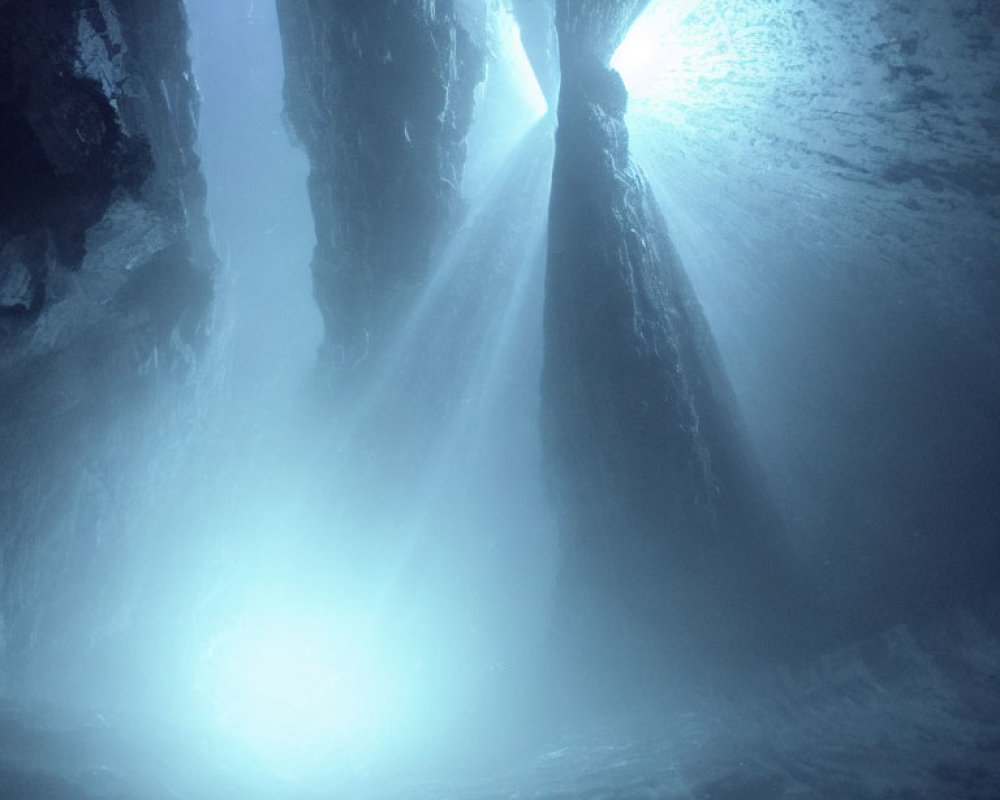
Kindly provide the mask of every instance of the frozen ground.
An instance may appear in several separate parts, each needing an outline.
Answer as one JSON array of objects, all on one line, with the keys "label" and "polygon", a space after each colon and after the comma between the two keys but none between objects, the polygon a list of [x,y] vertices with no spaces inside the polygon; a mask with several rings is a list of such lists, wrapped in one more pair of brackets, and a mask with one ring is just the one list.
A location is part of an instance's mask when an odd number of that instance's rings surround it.
[{"label": "frozen ground", "polygon": [[634,800],[669,798],[704,800],[850,799],[855,800],[983,800],[1000,797],[1000,642],[995,627],[972,617],[953,615],[944,623],[918,630],[902,626],[793,670],[783,670],[733,696],[702,697],[672,714],[649,714],[625,723],[580,722],[548,737],[547,741],[500,766],[444,778],[387,769],[375,762],[315,781],[268,779],[218,764],[204,741],[186,740],[97,713],[69,720],[65,714],[7,708],[0,717],[0,797],[23,800],[77,798],[329,798],[497,800]]}]

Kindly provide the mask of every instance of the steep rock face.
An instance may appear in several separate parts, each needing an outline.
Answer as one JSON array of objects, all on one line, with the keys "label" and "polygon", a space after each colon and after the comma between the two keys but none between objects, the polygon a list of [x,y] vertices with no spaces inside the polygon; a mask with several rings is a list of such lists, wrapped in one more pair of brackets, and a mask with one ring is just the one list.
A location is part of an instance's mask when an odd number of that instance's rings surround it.
[{"label": "steep rock face", "polygon": [[678,21],[669,46],[686,65],[679,75],[662,74],[638,83],[628,116],[634,157],[647,170],[712,325],[772,487],[793,532],[788,541],[811,572],[813,593],[835,610],[844,634],[862,636],[954,603],[980,604],[996,592],[1000,575],[1000,493],[994,491],[1000,466],[1000,326],[995,315],[1000,302],[996,254],[1000,248],[1000,47],[1000,6],[968,0],[937,0],[912,6],[883,0],[829,2],[783,0],[769,4],[722,3]]},{"label": "steep rock face", "polygon": [[0,412],[0,529],[3,543],[0,647],[9,660],[24,660],[73,615],[58,604],[74,605],[71,588],[86,580],[100,581],[101,567],[115,560],[113,542],[105,540],[117,510],[119,476],[110,465],[133,436],[139,398],[163,375],[184,372],[200,340],[211,295],[212,264],[204,208],[205,189],[194,150],[198,98],[186,50],[187,27],[182,3],[153,0],[44,0],[0,5],[0,186]]},{"label": "steep rock face", "polygon": [[453,3],[379,0],[342,3],[278,1],[278,7],[286,66],[286,111],[312,162],[309,187],[316,226],[317,243],[313,263],[315,294],[326,324],[325,363],[343,376],[361,369],[385,341],[386,332],[420,287],[440,236],[458,211],[467,133],[472,119],[475,87],[483,77],[483,58],[465,29],[459,24]]},{"label": "steep rock face", "polygon": [[[738,422],[738,413],[709,332],[643,174],[629,159],[625,87],[604,60],[614,43],[590,35],[601,28],[601,8],[564,3],[557,16],[563,70],[549,226],[543,386],[543,430],[553,493],[560,519],[564,556],[556,631],[586,658],[628,672],[642,662],[661,665],[666,652],[748,646],[759,634],[759,599],[774,589],[776,569],[768,546],[781,529],[767,502]],[[631,12],[622,5],[611,17],[626,20]]]}]

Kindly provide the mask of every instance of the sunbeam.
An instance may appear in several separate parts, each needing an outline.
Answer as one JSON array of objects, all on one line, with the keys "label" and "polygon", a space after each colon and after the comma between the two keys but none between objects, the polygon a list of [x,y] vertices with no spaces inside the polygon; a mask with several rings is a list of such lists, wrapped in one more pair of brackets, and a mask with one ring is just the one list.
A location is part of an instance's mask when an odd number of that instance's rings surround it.
[{"label": "sunbeam", "polygon": [[0,798],[63,800],[421,800],[503,798],[993,798],[999,785],[1000,664],[1000,285],[995,267],[1000,246],[1000,2],[945,0],[0,0]]}]

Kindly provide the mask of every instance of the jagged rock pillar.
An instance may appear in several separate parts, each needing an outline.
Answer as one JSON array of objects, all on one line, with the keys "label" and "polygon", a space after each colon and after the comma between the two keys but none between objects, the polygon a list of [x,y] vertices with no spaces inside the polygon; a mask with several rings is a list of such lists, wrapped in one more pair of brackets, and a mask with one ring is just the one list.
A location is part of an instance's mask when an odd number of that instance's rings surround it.
[{"label": "jagged rock pillar", "polygon": [[642,4],[634,2],[581,3],[564,0],[556,5],[562,75],[550,213],[544,332],[543,433],[549,479],[560,522],[563,561],[556,598],[554,636],[595,679],[635,683],[673,666],[704,662],[753,648],[767,637],[778,590],[774,546],[781,527],[769,505],[742,430],[735,403],[712,338],[642,172],[630,159],[625,114],[628,95],[619,75],[606,66],[619,37]]},{"label": "jagged rock pillar", "polygon": [[181,0],[34,0],[30,2],[0,2],[0,322],[0,636],[0,689],[19,690],[26,675],[33,686],[85,671],[81,663],[108,632],[129,625],[120,583],[146,531],[123,523],[126,501],[144,473],[128,460],[145,434],[151,390],[188,373],[204,337],[211,299],[214,265],[204,208],[205,187],[195,150],[198,99],[186,46],[188,30]]},{"label": "jagged rock pillar", "polygon": [[277,0],[286,71],[285,97],[288,116],[311,161],[309,185],[317,238],[313,261],[314,291],[325,322],[325,341],[320,361],[340,385],[348,385],[376,361],[394,325],[421,289],[438,244],[458,211],[468,129],[472,120],[475,87],[483,77],[483,57],[456,15],[453,2],[359,0],[332,3],[319,0]]}]

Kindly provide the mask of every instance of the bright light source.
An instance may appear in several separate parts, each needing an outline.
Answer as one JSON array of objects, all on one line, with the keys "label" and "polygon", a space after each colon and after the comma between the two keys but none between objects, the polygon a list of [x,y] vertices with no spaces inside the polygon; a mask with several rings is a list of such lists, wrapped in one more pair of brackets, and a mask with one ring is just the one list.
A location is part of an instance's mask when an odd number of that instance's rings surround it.
[{"label": "bright light source", "polygon": [[701,99],[706,84],[726,77],[734,58],[728,29],[723,19],[703,0],[653,0],[630,29],[611,61],[611,66],[620,73],[630,94],[630,100],[639,104],[658,105],[676,103],[684,105],[697,104]]},{"label": "bright light source", "polygon": [[212,606],[202,606],[193,677],[198,699],[198,731],[224,764],[242,774],[256,774],[265,779],[305,781],[346,778],[376,762],[423,758],[435,742],[444,742],[479,702],[478,692],[490,653],[462,623],[468,618],[434,589],[392,598],[382,578],[368,575],[362,587],[347,579],[331,580],[331,569],[323,569],[320,578],[301,568],[293,580],[277,577],[248,578],[231,584]]},{"label": "bright light source", "polygon": [[324,757],[334,760],[353,757],[367,744],[380,721],[382,698],[361,642],[327,616],[285,609],[244,614],[216,636],[203,659],[200,686],[209,702],[216,724],[255,756],[282,770],[297,770]]},{"label": "bright light source", "polygon": [[498,61],[511,69],[520,92],[521,99],[528,110],[530,122],[544,117],[548,110],[548,105],[533,67],[523,45],[520,29],[511,11],[504,7],[499,12],[495,21],[499,46]]},{"label": "bright light source", "polygon": [[279,740],[309,738],[347,728],[356,717],[362,701],[357,686],[351,686],[343,660],[322,637],[324,633],[289,621],[282,622],[270,621],[253,630],[244,632],[245,641],[235,643],[225,666],[231,703],[226,710],[230,721],[258,735]]},{"label": "bright light source", "polygon": [[505,3],[491,3],[484,46],[488,50],[486,79],[478,86],[474,120],[468,136],[468,155],[462,192],[476,204],[495,187],[498,172],[509,156],[546,114],[549,108],[523,44],[520,29],[512,12]]}]

